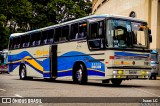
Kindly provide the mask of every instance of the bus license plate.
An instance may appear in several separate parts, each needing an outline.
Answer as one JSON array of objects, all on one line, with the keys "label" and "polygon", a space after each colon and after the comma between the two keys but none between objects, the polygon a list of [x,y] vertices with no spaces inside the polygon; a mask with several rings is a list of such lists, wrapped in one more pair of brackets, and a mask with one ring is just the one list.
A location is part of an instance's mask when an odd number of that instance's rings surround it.
[{"label": "bus license plate", "polygon": [[128,76],[128,78],[137,78],[137,76]]},{"label": "bus license plate", "polygon": [[137,70],[129,70],[129,74],[137,74]]}]

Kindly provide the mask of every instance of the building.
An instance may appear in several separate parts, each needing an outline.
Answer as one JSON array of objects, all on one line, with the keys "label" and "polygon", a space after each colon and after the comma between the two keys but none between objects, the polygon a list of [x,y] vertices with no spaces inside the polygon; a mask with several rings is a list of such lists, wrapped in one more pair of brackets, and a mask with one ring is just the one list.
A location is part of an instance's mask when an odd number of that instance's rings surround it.
[{"label": "building", "polygon": [[[144,20],[148,22],[148,25],[152,32],[152,42],[150,46],[150,48],[156,50],[160,53],[160,19],[160,0],[92,0],[92,14],[114,14],[118,15],[129,16],[135,18]],[[159,68],[160,70],[160,67]]]}]

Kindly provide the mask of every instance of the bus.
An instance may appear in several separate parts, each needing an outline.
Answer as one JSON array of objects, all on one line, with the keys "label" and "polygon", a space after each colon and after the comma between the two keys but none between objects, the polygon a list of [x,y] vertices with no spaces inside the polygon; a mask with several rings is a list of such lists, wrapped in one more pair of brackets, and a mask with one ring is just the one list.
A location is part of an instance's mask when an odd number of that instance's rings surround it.
[{"label": "bus", "polygon": [[104,83],[109,83],[110,81],[115,85],[120,85],[123,80],[138,79],[148,79],[151,73],[150,56],[150,51],[149,46],[152,41],[151,32],[147,26],[147,22],[140,20],[122,16],[118,16],[105,14],[103,15],[93,15],[81,18],[51,26],[30,31],[19,34],[12,34],[9,39],[9,52],[8,59],[9,69],[9,73],[13,75],[19,75],[20,79],[32,78],[34,77],[54,80],[56,79],[67,79],[72,80],[76,83],[82,84],[86,84],[88,80],[100,80]]},{"label": "bus", "polygon": [[1,51],[0,52],[0,73],[8,73],[8,68],[7,61],[8,51],[9,50],[5,49]]},{"label": "bus", "polygon": [[151,62],[152,70],[151,74],[150,79],[152,79],[156,80],[157,74],[158,76],[159,64],[159,57],[158,59],[159,56],[158,52],[156,50],[152,50],[151,53]]}]

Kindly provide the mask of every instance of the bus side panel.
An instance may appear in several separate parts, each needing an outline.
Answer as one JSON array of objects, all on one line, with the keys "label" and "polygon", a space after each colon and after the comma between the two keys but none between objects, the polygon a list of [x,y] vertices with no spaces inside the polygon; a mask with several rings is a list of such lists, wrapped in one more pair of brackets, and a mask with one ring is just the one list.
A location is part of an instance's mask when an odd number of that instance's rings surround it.
[{"label": "bus side panel", "polygon": [[102,80],[105,76],[105,71],[104,58],[104,54],[98,52],[91,53],[88,49],[87,42],[83,42],[80,44],[79,44],[81,48],[77,48],[77,42],[70,42],[66,44],[59,44],[58,47],[58,77],[66,77],[71,78],[72,74],[72,69],[74,65],[75,62],[80,61],[84,63],[87,69],[88,75],[89,78],[92,79],[102,78]]},{"label": "bus side panel", "polygon": [[51,78],[51,70],[50,66],[51,66],[50,62],[50,58],[49,57],[47,58],[44,60],[43,59],[42,66],[44,71],[43,72],[43,77],[46,78]]},{"label": "bus side panel", "polygon": [[27,76],[36,77],[50,77],[50,65],[49,50],[49,46],[47,45],[39,47],[35,47],[23,49],[14,50],[10,51],[9,55],[8,55],[9,71],[11,74],[14,73],[17,75],[19,75],[19,68],[20,64],[25,64],[27,72]]}]

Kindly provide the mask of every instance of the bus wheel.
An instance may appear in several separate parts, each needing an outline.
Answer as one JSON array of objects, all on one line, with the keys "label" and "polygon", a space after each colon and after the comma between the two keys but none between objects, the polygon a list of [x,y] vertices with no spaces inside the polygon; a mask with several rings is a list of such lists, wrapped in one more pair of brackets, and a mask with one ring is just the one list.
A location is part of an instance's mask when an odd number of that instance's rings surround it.
[{"label": "bus wheel", "polygon": [[149,79],[152,80],[156,80],[156,75],[151,75]]},{"label": "bus wheel", "polygon": [[80,64],[78,65],[77,65],[73,73],[74,73],[73,76],[73,81],[77,83],[78,82],[80,84],[86,84],[87,82],[87,72],[84,66],[85,65]]},{"label": "bus wheel", "polygon": [[22,66],[20,69],[20,73],[19,73],[21,81],[22,80],[23,80],[27,78],[26,74],[26,70],[25,66]]},{"label": "bus wheel", "polygon": [[118,86],[122,83],[122,80],[120,79],[112,79],[111,81],[113,85]]},{"label": "bus wheel", "polygon": [[157,78],[155,74],[153,79],[156,80]]}]

